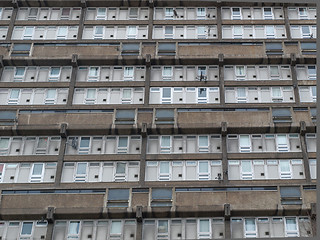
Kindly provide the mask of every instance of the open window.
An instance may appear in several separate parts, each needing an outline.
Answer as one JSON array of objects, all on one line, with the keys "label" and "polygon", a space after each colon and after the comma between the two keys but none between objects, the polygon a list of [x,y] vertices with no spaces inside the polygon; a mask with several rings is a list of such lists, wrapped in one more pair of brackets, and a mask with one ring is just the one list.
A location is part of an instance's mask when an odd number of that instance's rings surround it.
[{"label": "open window", "polygon": [[273,122],[277,123],[286,122],[292,122],[292,117],[291,113],[290,108],[272,108],[272,112]]},{"label": "open window", "polygon": [[152,190],[151,207],[165,207],[172,206],[172,189],[170,188],[153,188]]},{"label": "open window", "polygon": [[293,187],[289,186],[291,187],[280,187],[281,203],[283,205],[301,205],[302,203],[301,192],[299,187]]},{"label": "open window", "polygon": [[172,109],[156,109],[155,112],[155,124],[173,124],[174,122],[174,110]]},{"label": "open window", "polygon": [[126,110],[120,109],[122,110],[116,110],[115,124],[134,124],[135,122],[135,110]]},{"label": "open window", "polygon": [[107,206],[108,208],[115,207],[128,207],[129,205],[129,189],[109,189],[108,192],[108,197]]}]

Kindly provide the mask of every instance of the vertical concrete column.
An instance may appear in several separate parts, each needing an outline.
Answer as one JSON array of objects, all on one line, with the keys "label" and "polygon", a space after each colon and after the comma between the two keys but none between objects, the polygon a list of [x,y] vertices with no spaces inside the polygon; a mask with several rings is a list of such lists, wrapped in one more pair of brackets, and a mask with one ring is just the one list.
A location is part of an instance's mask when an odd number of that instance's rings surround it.
[{"label": "vertical concrete column", "polygon": [[224,56],[223,54],[219,54],[218,56],[219,60],[219,84],[220,100],[220,106],[225,106],[225,99],[224,82]]},{"label": "vertical concrete column", "polygon": [[301,121],[300,124],[300,140],[302,153],[304,166],[305,175],[306,181],[307,183],[311,183],[311,177],[309,161],[307,150],[305,135],[306,131],[306,125],[304,121]]},{"label": "vertical concrete column", "polygon": [[224,203],[224,210],[225,226],[225,232],[224,239],[231,239],[231,227],[230,220],[231,212],[231,208],[230,204],[226,203],[225,205]]},{"label": "vertical concrete column", "polygon": [[148,40],[152,40],[153,24],[154,8],[154,4],[153,0],[149,0],[149,13],[148,28]]},{"label": "vertical concrete column", "polygon": [[221,125],[221,129],[222,139],[221,137],[222,145],[222,172],[223,172],[222,176],[223,180],[223,184],[226,185],[228,182],[228,165],[227,148],[227,124],[226,122],[222,122]]},{"label": "vertical concrete column", "polygon": [[140,186],[144,186],[145,184],[145,177],[146,161],[147,143],[147,123],[142,123],[141,135],[142,135],[141,151],[140,160],[140,169],[139,180],[139,184]]},{"label": "vertical concrete column", "polygon": [[143,228],[143,224],[142,211],[142,206],[137,206],[136,211],[136,218],[137,222],[136,231],[136,238],[134,239],[138,240],[141,240],[143,236],[142,232]]},{"label": "vertical concrete column", "polygon": [[54,222],[48,222],[46,236],[45,240],[52,240],[53,238]]},{"label": "vertical concrete column", "polygon": [[72,105],[73,97],[76,80],[76,77],[78,65],[77,61],[78,59],[78,55],[73,53],[71,62],[72,66],[72,70],[71,77],[69,85],[69,90],[68,94],[67,107],[73,106]]},{"label": "vertical concrete column", "polygon": [[292,81],[294,93],[295,101],[296,104],[300,104],[300,100],[298,86],[297,76],[296,69],[296,57],[294,53],[292,53],[291,56],[291,67],[290,65],[291,71]]},{"label": "vertical concrete column", "polygon": [[221,41],[222,37],[222,19],[221,12],[221,8],[220,4],[218,4],[217,9],[217,17],[216,15],[217,19],[216,17],[217,21],[217,28],[218,40]]},{"label": "vertical concrete column", "polygon": [[14,8],[10,19],[11,20],[8,27],[8,33],[7,31],[6,41],[10,41],[11,39],[13,30],[15,23],[18,10],[18,0],[12,0],[13,8]]},{"label": "vertical concrete column", "polygon": [[62,125],[61,123],[60,134],[62,139],[61,140],[60,148],[58,158],[56,173],[55,183],[55,187],[59,186],[61,182],[62,171],[64,158],[65,150],[66,149],[67,135],[66,130],[67,132],[67,125],[68,124],[64,123]]},{"label": "vertical concrete column", "polygon": [[287,40],[291,40],[292,38],[291,39],[290,25],[289,21],[288,14],[287,4],[284,4],[283,8],[284,14],[285,27],[287,38]]},{"label": "vertical concrete column", "polygon": [[77,41],[80,41],[82,39],[84,24],[85,17],[87,8],[86,1],[87,0],[81,0],[81,7],[82,7],[81,11],[81,15],[79,21],[79,25],[77,37]]},{"label": "vertical concrete column", "polygon": [[0,55],[0,79],[1,79],[4,67],[3,60],[3,55]]},{"label": "vertical concrete column", "polygon": [[146,56],[146,69],[145,84],[144,101],[144,106],[149,106],[150,92],[150,86],[151,70],[151,56],[152,55],[148,54]]}]

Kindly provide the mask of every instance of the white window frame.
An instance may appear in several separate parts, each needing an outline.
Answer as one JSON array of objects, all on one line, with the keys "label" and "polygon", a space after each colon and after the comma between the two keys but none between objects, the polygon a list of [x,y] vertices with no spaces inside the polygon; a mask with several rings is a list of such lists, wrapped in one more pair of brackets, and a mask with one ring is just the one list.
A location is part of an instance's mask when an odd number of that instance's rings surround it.
[{"label": "white window frame", "polygon": [[[161,181],[170,181],[171,179],[171,162],[167,161],[159,161],[158,168],[158,180]],[[164,163],[168,164],[168,172],[164,173],[161,172],[161,164],[165,164]]]},{"label": "white window frame", "polygon": [[135,68],[132,66],[125,66],[124,69],[124,81],[132,81],[134,80],[134,76]]},{"label": "white window frame", "polygon": [[[45,169],[44,163],[35,163],[31,165],[33,166],[32,167],[30,173],[29,182],[43,182],[44,173]],[[42,165],[42,169],[41,174],[33,174],[34,169],[35,165]]]},{"label": "white window frame", "polygon": [[[242,11],[241,7],[231,7],[231,20],[241,20],[242,18],[242,13],[241,9]],[[239,14],[234,14],[237,13],[233,10],[236,8],[240,9],[239,10]]]},{"label": "white window frame", "polygon": [[[88,173],[88,163],[86,162],[78,162],[75,164],[74,175],[74,182],[85,182],[87,181]],[[86,166],[86,170],[85,174],[80,174],[78,173],[78,169],[79,165],[83,165],[85,164]]]},{"label": "white window frame", "polygon": [[[129,136],[121,136],[117,137],[117,153],[120,154],[126,154],[128,153],[130,140]],[[120,138],[123,139],[127,138],[126,139],[126,146],[120,146]]]},{"label": "white window frame", "polygon": [[[163,135],[165,136],[161,136],[160,139],[160,154],[169,153],[171,153],[172,145],[172,137],[169,135]],[[169,137],[169,146],[162,146],[163,142],[163,137]]]},{"label": "white window frame", "polygon": [[[213,237],[211,236],[212,234],[212,228],[211,224],[212,226],[210,219],[197,219],[197,235],[198,239],[207,239]],[[209,223],[209,232],[200,232],[200,222],[204,220],[207,220]]]},{"label": "white window frame", "polygon": [[[285,237],[299,237],[299,232],[298,221],[296,217],[285,217],[285,222],[284,220],[285,226]],[[294,219],[295,221],[296,230],[288,230],[287,228],[287,224],[288,226],[287,221],[289,219]]]}]

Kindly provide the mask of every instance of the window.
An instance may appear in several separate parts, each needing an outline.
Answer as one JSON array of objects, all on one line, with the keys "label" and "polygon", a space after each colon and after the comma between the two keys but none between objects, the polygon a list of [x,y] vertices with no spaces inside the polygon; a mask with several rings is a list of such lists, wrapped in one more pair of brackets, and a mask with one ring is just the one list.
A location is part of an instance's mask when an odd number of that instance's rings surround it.
[{"label": "window", "polygon": [[45,104],[55,104],[56,100],[56,89],[48,89],[46,93],[46,97],[44,101]]},{"label": "window", "polygon": [[237,102],[240,103],[246,103],[247,101],[247,99],[246,88],[239,88],[241,87],[237,88]]},{"label": "window", "polygon": [[87,163],[77,163],[76,167],[76,171],[74,179],[75,182],[85,182],[87,178]]},{"label": "window", "polygon": [[89,154],[90,146],[90,137],[81,137],[80,139],[79,150],[79,154]]},{"label": "window", "polygon": [[204,26],[198,26],[197,29],[197,38],[200,39],[205,39],[207,38],[206,31],[206,27]]},{"label": "window", "polygon": [[242,26],[233,26],[233,38],[237,39],[241,39],[243,34],[243,30]]},{"label": "window", "polygon": [[135,110],[117,110],[116,113],[115,123],[118,124],[134,124],[135,122]]},{"label": "window", "polygon": [[278,122],[291,122],[292,120],[292,118],[290,108],[272,108],[272,112],[273,122],[277,123]]},{"label": "window", "polygon": [[306,54],[307,55],[312,54],[316,54],[316,43],[310,42],[301,42],[300,45],[302,54]]},{"label": "window", "polygon": [[140,49],[140,44],[138,43],[123,43],[122,45],[122,49],[121,54],[124,55],[139,55]]},{"label": "window", "polygon": [[162,207],[171,206],[172,204],[172,189],[170,188],[154,188],[153,190],[152,188],[152,193],[151,206],[154,207]]},{"label": "window", "polygon": [[97,8],[97,11],[96,20],[105,20],[106,18],[106,8]]},{"label": "window", "polygon": [[302,38],[311,38],[311,32],[309,26],[301,26],[302,36]]},{"label": "window", "polygon": [[138,8],[130,8],[129,11],[129,20],[132,19],[137,19],[138,17]]},{"label": "window", "polygon": [[270,76],[271,80],[278,80],[280,79],[279,70],[278,66],[270,66]]},{"label": "window", "polygon": [[173,73],[172,69],[173,69],[171,66],[167,67],[169,66],[164,66],[162,72],[162,79],[163,81],[172,80],[172,71]]},{"label": "window", "polygon": [[310,108],[310,112],[312,121],[315,122],[316,122],[317,113],[317,109],[315,108]]},{"label": "window", "polygon": [[57,40],[59,40],[66,39],[67,35],[68,27],[64,26],[60,26],[59,28],[58,26],[57,35]]},{"label": "window", "polygon": [[119,137],[118,144],[117,153],[123,154],[128,152],[128,137]]},{"label": "window", "polygon": [[257,233],[256,224],[255,218],[246,218],[244,222],[245,224],[245,237],[248,238],[253,238],[257,237]]},{"label": "window", "polygon": [[199,229],[198,232],[198,239],[206,239],[211,238],[211,231],[210,220],[208,219],[199,219],[198,222],[199,227],[197,228]]},{"label": "window", "polygon": [[176,53],[176,44],[174,43],[158,43],[158,55],[175,55]]},{"label": "window", "polygon": [[109,189],[108,194],[108,198],[107,207],[128,207],[129,203],[129,189]]},{"label": "window", "polygon": [[70,221],[68,229],[68,235],[67,237],[68,239],[77,238],[79,237],[80,227],[80,221]]},{"label": "window", "polygon": [[155,123],[158,124],[173,124],[174,122],[174,110],[172,109],[156,109],[155,116]]},{"label": "window", "polygon": [[303,20],[307,20],[308,18],[307,9],[305,8],[300,8],[298,9],[299,13],[299,19]]},{"label": "window", "polygon": [[25,27],[23,38],[25,40],[29,40],[33,38],[34,28],[35,27]]},{"label": "window", "polygon": [[126,66],[125,68],[124,66],[124,81],[132,81],[134,78],[134,67],[130,67]]},{"label": "window", "polygon": [[269,38],[275,38],[275,35],[274,26],[267,25],[265,26],[266,32],[266,37]]},{"label": "window", "polygon": [[158,220],[157,233],[157,239],[161,239],[166,238],[168,237],[169,229],[168,220]]},{"label": "window", "polygon": [[23,81],[25,74],[25,67],[16,67],[14,75],[14,77],[13,81],[18,82],[19,82]]},{"label": "window", "polygon": [[282,43],[265,43],[266,49],[266,54],[269,55],[274,55],[283,54],[282,45]]},{"label": "window", "polygon": [[272,8],[263,8],[264,19],[266,20],[270,20],[273,19]]},{"label": "window", "polygon": [[300,188],[298,187],[280,187],[281,203],[281,204],[286,205],[300,205],[302,204]]},{"label": "window", "polygon": [[165,26],[164,29],[164,35],[165,39],[173,39],[173,26]]},{"label": "window", "polygon": [[206,17],[206,12],[205,8],[197,8],[197,19],[200,20],[204,20]]},{"label": "window", "polygon": [[173,10],[174,12],[173,8],[165,8],[165,20],[168,20],[173,19]]},{"label": "window", "polygon": [[8,100],[8,104],[10,105],[14,105],[18,104],[19,100],[20,93],[20,89],[11,89],[10,95]]},{"label": "window", "polygon": [[27,237],[32,235],[33,222],[23,222],[22,225],[21,232],[20,236],[21,234],[21,237]]},{"label": "window", "polygon": [[127,39],[136,39],[137,37],[137,27],[135,26],[128,26],[127,29]]},{"label": "window", "polygon": [[253,176],[252,169],[252,161],[247,160],[243,160],[242,162],[241,160],[241,179],[245,180],[249,180],[252,179],[252,174]]},{"label": "window", "polygon": [[232,20],[241,20],[241,15],[240,8],[232,8]]},{"label": "window", "polygon": [[160,162],[159,165],[159,180],[162,181],[166,180],[170,180],[170,163],[168,162]]},{"label": "window", "polygon": [[104,27],[102,26],[95,26],[94,29],[94,34],[93,38],[96,39],[103,39],[103,37]]},{"label": "window", "polygon": [[30,54],[31,44],[14,44],[12,49],[11,56],[29,56]]},{"label": "window", "polygon": [[275,102],[282,102],[283,100],[282,92],[280,87],[273,87],[271,88],[272,92],[272,101]]},{"label": "window", "polygon": [[280,171],[280,179],[291,179],[292,177],[291,175],[290,160],[281,160],[279,161]]},{"label": "window", "polygon": [[43,177],[43,170],[44,164],[42,163],[37,163],[33,164],[32,170],[31,173],[32,171],[30,178],[30,182],[41,182]]},{"label": "window", "polygon": [[48,81],[50,82],[54,82],[59,80],[60,78],[60,69],[61,71],[60,67],[51,67],[49,73]]},{"label": "window", "polygon": [[122,224],[121,220],[112,220],[111,223],[110,234],[111,238],[113,236],[117,236],[121,235],[122,229]]},{"label": "window", "polygon": [[[16,112],[14,111],[0,111],[0,125],[4,126],[5,125],[14,125],[16,120]],[[1,146],[0,147],[0,156],[1,154]],[[1,145],[1,142],[0,144]]]},{"label": "window", "polygon": [[99,77],[100,69],[99,67],[89,67],[88,76],[88,81],[98,81]]},{"label": "window", "polygon": [[209,169],[209,162],[207,161],[199,161],[199,165],[198,172],[199,173],[198,178],[200,180],[211,180]]},{"label": "window", "polygon": [[286,237],[299,237],[299,232],[297,226],[297,222],[296,217],[286,217],[285,220],[285,233]]},{"label": "window", "polygon": [[308,66],[308,79],[311,80],[316,80],[316,66]]},{"label": "window", "polygon": [[236,66],[235,68],[235,72],[236,80],[245,80],[245,67],[243,66]]}]

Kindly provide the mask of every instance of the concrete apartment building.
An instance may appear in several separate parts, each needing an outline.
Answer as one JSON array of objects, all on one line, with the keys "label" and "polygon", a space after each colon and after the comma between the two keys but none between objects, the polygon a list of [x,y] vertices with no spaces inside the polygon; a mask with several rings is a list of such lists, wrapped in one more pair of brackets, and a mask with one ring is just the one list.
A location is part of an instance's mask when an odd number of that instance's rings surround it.
[{"label": "concrete apartment building", "polygon": [[302,237],[316,236],[316,7],[315,3],[245,2],[197,0],[38,0],[1,0],[0,6],[0,240],[22,239],[137,240],[163,240]]}]

